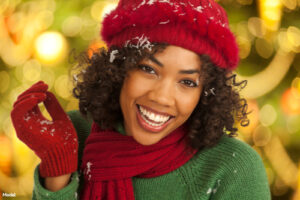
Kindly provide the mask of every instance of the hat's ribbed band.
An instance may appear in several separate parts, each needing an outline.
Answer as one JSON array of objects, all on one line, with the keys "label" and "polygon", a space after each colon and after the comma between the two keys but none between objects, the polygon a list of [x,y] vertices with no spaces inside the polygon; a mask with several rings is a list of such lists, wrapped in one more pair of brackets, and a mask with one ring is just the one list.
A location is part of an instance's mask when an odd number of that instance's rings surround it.
[{"label": "hat's ribbed band", "polygon": [[208,39],[203,37],[196,33],[191,32],[185,30],[190,30],[183,24],[165,24],[163,25],[158,25],[152,28],[150,27],[129,27],[125,29],[121,32],[115,35],[108,46],[115,45],[121,47],[129,40],[133,44],[138,41],[136,40],[131,41],[134,37],[140,37],[143,35],[148,38],[149,42],[167,43],[171,45],[179,46],[195,52],[199,54],[199,55],[204,54],[208,55],[213,63],[222,68],[229,68],[230,64],[226,62],[227,60],[223,54],[220,54],[221,50],[214,46]]}]

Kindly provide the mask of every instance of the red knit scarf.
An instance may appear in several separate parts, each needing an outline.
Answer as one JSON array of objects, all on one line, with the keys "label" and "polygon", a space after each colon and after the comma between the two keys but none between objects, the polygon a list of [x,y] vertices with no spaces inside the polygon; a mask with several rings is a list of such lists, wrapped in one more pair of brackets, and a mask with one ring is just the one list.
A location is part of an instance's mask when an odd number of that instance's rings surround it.
[{"label": "red knit scarf", "polygon": [[111,130],[101,130],[95,122],[92,126],[91,133],[87,139],[84,151],[81,168],[84,175],[85,182],[83,191],[81,195],[81,199],[86,200],[134,200],[134,192],[131,178],[135,176],[140,177],[147,178],[159,176],[170,172],[178,168],[187,162],[197,152],[187,146],[185,141],[186,129],[184,126],[179,127],[167,136],[157,143],[149,146],[144,146],[136,142],[131,136],[127,136]]}]

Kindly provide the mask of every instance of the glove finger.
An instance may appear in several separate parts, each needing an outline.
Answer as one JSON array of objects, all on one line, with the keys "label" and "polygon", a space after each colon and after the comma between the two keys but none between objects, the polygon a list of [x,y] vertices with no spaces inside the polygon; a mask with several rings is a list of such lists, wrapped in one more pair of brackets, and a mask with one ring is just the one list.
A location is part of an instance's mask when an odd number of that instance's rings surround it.
[{"label": "glove finger", "polygon": [[27,121],[34,117],[33,116],[32,109],[39,103],[45,100],[45,96],[41,95],[41,96],[36,95],[38,96],[30,98],[29,99],[25,99],[19,103],[16,107],[14,107],[11,113],[11,117],[13,122],[24,121],[24,120]]},{"label": "glove finger", "polygon": [[45,99],[44,104],[47,110],[52,118],[53,121],[58,120],[68,120],[68,118],[65,112],[61,106],[53,93],[47,91],[46,93],[47,95],[46,101]]},{"label": "glove finger", "polygon": [[40,81],[38,82],[33,85],[28,89],[22,93],[18,96],[17,101],[24,96],[30,93],[42,92],[46,92],[48,88],[48,85],[43,82],[44,81]]},{"label": "glove finger", "polygon": [[42,92],[38,93],[37,92],[35,93],[30,93],[26,94],[19,98],[18,99],[14,104],[13,107],[15,107],[21,102],[25,99],[36,98],[40,98],[44,97],[42,98],[46,99],[46,94],[44,93],[40,93]]}]

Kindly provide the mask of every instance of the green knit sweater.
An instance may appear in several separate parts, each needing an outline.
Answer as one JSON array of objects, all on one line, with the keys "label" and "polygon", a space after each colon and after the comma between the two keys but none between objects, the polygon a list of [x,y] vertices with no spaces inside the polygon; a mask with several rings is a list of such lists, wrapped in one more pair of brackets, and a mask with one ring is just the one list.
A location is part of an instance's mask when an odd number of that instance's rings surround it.
[{"label": "green knit sweater", "polygon": [[[189,161],[179,168],[167,174],[158,177],[150,178],[142,178],[132,177],[133,183],[135,199],[140,200],[267,200],[271,199],[267,178],[264,166],[260,157],[249,145],[234,138],[223,136],[219,143],[214,147],[200,151]],[[45,189],[42,185],[43,180],[39,175],[38,165],[34,175],[34,183],[33,200],[71,200],[79,198],[79,193],[80,189],[83,184],[83,178],[79,177],[78,172],[73,173],[70,183],[60,191],[54,192]],[[91,122],[82,118],[78,111],[72,111],[68,113],[77,131],[79,142],[79,167],[84,146],[84,142],[90,131]]]}]

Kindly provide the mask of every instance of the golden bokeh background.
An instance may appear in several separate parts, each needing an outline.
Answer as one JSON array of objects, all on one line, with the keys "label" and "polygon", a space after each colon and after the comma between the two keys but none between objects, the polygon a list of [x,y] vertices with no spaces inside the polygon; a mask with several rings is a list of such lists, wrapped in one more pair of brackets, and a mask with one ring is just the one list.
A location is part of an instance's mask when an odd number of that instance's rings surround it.
[{"label": "golden bokeh background", "polygon": [[[74,0],[70,1],[54,0],[0,0],[0,199],[9,199],[9,197],[2,197],[2,193],[16,193],[15,199],[30,199],[33,187],[33,172],[39,160],[32,151],[17,138],[10,117],[13,103],[19,94],[37,81],[42,80],[49,85],[49,90],[55,94],[66,111],[78,109],[78,101],[71,96],[72,84],[72,77],[69,71],[73,64],[69,60],[71,51],[81,52],[90,49],[95,49],[105,46],[99,34],[103,17],[117,5],[118,0]],[[236,72],[239,80],[248,79],[248,85],[241,93],[248,101],[248,107],[251,112],[250,116],[251,123],[247,128],[239,127],[239,139],[244,141],[253,147],[261,156],[265,165],[272,194],[272,199],[289,200],[300,199],[300,0],[220,0],[218,1],[227,11],[231,28],[236,36],[239,45],[241,62]],[[48,117],[48,113],[41,107],[43,114]]]}]

